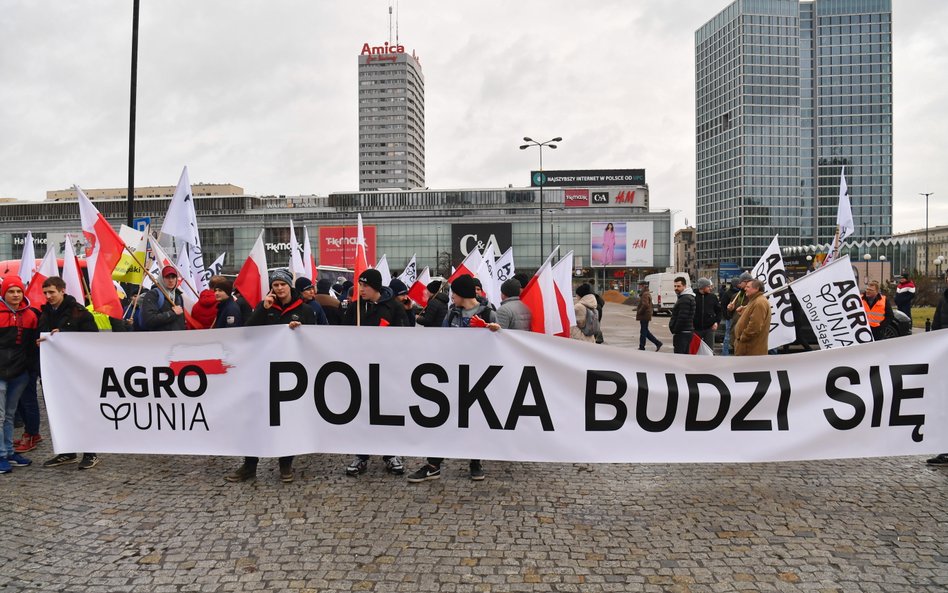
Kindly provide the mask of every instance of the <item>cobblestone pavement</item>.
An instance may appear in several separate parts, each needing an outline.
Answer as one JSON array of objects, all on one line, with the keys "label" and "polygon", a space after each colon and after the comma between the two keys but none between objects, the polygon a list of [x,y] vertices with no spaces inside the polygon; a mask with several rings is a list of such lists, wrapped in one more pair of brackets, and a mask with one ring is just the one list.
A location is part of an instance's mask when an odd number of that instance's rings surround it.
[{"label": "cobblestone pavement", "polygon": [[[605,465],[485,462],[486,481],[470,482],[466,462],[448,460],[443,480],[412,485],[384,473],[380,459],[373,457],[368,473],[355,479],[343,476],[343,455],[309,455],[297,459],[297,481],[280,484],[274,460],[263,460],[255,483],[228,484],[221,478],[239,463],[231,458],[104,455],[98,467],[78,472],[75,464],[52,469],[20,468],[0,477],[0,591],[138,592],[325,591],[635,591],[676,592],[777,591],[836,592],[941,592],[948,590],[948,470],[931,469],[916,457],[769,464]],[[622,347],[638,342],[633,312],[611,304],[603,322],[607,342]],[[48,439],[31,455],[38,463],[52,454]],[[422,462],[411,458],[409,470]]]}]

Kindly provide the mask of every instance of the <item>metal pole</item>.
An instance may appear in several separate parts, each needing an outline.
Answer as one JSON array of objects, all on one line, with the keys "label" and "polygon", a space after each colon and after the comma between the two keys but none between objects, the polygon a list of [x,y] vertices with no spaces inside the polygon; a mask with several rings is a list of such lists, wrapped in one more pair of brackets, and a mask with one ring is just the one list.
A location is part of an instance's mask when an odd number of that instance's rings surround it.
[{"label": "metal pole", "polygon": [[139,10],[140,0],[134,0],[133,8],[130,90],[130,107],[128,171],[127,214],[127,223],[129,227],[133,226],[134,210],[134,175],[135,153],[136,113],[137,78],[138,33],[139,27]]},{"label": "metal pole", "polygon": [[920,193],[920,195],[924,195],[926,199],[925,245],[925,274],[927,278],[929,275],[929,227],[928,208],[929,196],[934,194],[932,192],[925,193]]},{"label": "metal pole", "polygon": [[539,144],[539,166],[541,175],[540,178],[540,215],[539,219],[540,231],[540,253],[538,267],[544,262],[544,235],[543,218],[544,200],[543,189],[545,184],[545,180],[542,171],[543,173],[542,151],[543,145]]}]

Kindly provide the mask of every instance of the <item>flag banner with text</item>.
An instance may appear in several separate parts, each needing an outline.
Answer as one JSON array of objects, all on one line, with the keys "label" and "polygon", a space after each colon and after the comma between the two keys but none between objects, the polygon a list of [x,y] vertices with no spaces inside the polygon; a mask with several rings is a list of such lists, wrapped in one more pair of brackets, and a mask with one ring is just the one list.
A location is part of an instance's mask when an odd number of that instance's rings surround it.
[{"label": "flag banner with text", "polygon": [[770,294],[771,292],[786,285],[788,281],[785,267],[779,246],[778,237],[775,236],[768,248],[750,273],[764,284],[764,291],[768,293],[767,298],[771,306],[771,320],[768,341],[768,349],[774,349],[780,346],[794,342],[796,338],[796,334],[791,296],[789,290],[783,290]]},{"label": "flag banner with text", "polygon": [[[42,366],[45,397],[55,452],[278,456],[312,453],[355,453],[556,462],[751,462],[929,454],[948,450],[948,398],[944,397],[948,378],[948,332],[934,332],[845,348],[777,356],[731,357],[725,366],[717,357],[680,356],[616,348],[524,332],[462,329],[280,326],[179,332],[52,334],[41,345]],[[364,345],[339,349],[338,344]]]},{"label": "flag banner with text", "polygon": [[795,281],[791,287],[816,337],[820,349],[825,350],[872,342],[873,338],[857,282],[856,281],[848,254]]}]

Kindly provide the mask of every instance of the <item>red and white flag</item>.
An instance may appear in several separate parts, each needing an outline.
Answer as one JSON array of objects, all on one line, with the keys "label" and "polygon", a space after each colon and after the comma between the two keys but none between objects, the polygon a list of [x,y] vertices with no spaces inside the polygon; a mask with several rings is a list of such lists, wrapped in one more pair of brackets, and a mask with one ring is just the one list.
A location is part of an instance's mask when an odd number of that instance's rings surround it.
[{"label": "red and white flag", "polygon": [[261,231],[247,259],[243,265],[234,283],[234,287],[238,290],[251,307],[256,307],[262,300],[269,290],[269,280],[263,236],[265,232]]},{"label": "red and white flag", "polygon": [[418,275],[416,259],[416,253],[412,257],[402,273],[398,278],[410,289],[414,284],[417,279]]},{"label": "red and white flag", "polygon": [[75,186],[78,196],[82,228],[85,236],[91,247],[91,254],[86,258],[92,304],[94,310],[114,318],[123,318],[123,309],[112,280],[112,273],[124,251],[124,244],[118,234],[91,202],[79,187]]},{"label": "red and white flag", "polygon": [[42,286],[45,280],[53,276],[58,276],[59,272],[57,264],[57,256],[55,243],[51,242],[46,254],[39,267],[34,273],[27,288],[26,295],[31,306],[36,307],[40,307],[47,302],[42,290]]},{"label": "red and white flag", "polygon": [[358,279],[369,266],[367,259],[367,245],[365,239],[361,214],[358,214],[357,238],[356,243],[356,252],[354,262],[354,279],[356,286],[354,287],[352,300],[358,304],[359,296]]},{"label": "red and white flag", "polygon": [[37,268],[36,261],[33,237],[31,231],[27,231],[26,237],[24,238],[24,242],[21,260],[19,265],[18,274],[25,286],[28,285]]},{"label": "red and white flag", "polygon": [[561,324],[563,329],[557,335],[569,338],[570,328],[576,324],[575,310],[572,299],[572,276],[574,255],[573,251],[569,251],[558,263],[553,266],[553,273],[557,304]]},{"label": "red and white flag", "polygon": [[318,278],[318,273],[312,251],[310,240],[308,233],[308,229],[304,225],[303,263],[308,278],[309,278],[315,283]]},{"label": "red and white flag", "polygon": [[411,286],[410,286],[408,294],[411,299],[423,307],[427,306],[428,300],[426,291],[427,285],[431,283],[430,271],[428,267],[425,267],[421,273],[417,275],[417,277]]},{"label": "red and white flag", "polygon": [[66,285],[65,292],[76,299],[78,303],[84,306],[86,301],[76,255],[73,244],[73,236],[70,234],[66,234],[62,277]]},{"label": "red and white flag", "polygon": [[482,256],[479,250],[475,246],[467,255],[458,268],[453,271],[447,281],[449,284],[462,275],[469,275],[472,277],[476,277],[478,271],[481,267],[482,261]]},{"label": "red and white flag", "polygon": [[180,239],[186,244],[178,252],[186,251],[190,262],[189,268],[193,274],[187,278],[198,292],[208,288],[208,278],[204,264],[193,199],[187,165],[182,170],[176,190],[161,228],[161,233]]},{"label": "red and white flag", "polygon": [[315,283],[316,279],[308,275],[301,252],[301,247],[298,242],[292,220],[291,219],[290,236],[290,253],[289,270],[295,280],[301,277],[306,277]]},{"label": "red and white flag", "polygon": [[380,274],[382,278],[382,282],[383,286],[388,286],[391,282],[392,278],[389,266],[387,260],[387,255],[383,254],[376,264],[375,268]]},{"label": "red and white flag", "polygon": [[557,302],[554,276],[551,263],[552,254],[538,270],[521,293],[520,300],[531,310],[531,331],[552,335],[560,334],[563,330],[559,308]]},{"label": "red and white flag", "polygon": [[697,333],[693,333],[689,348],[689,354],[693,355],[714,356],[713,351]]}]

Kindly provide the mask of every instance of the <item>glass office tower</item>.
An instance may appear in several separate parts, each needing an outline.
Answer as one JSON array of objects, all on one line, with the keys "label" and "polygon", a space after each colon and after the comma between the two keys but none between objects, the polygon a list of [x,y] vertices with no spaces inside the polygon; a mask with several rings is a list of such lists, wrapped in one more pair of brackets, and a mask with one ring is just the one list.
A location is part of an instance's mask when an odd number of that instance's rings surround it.
[{"label": "glass office tower", "polygon": [[777,233],[783,246],[829,242],[834,234],[840,170],[845,165],[857,230],[864,239],[891,235],[892,169],[891,0],[737,0],[696,31],[696,145],[698,258],[700,266],[733,261],[746,269],[754,264]]}]

